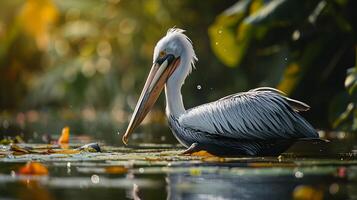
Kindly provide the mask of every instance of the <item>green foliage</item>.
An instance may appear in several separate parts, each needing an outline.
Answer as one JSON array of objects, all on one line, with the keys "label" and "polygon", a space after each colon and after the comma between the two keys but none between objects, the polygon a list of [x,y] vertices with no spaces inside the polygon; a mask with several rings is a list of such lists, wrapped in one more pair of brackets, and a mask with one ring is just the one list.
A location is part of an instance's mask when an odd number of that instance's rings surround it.
[{"label": "green foliage", "polygon": [[[357,94],[357,63],[356,61],[356,66],[347,70],[347,76],[345,82],[345,86],[347,89],[350,95],[356,97],[355,95]],[[357,49],[356,52],[357,54]]]},{"label": "green foliage", "polygon": [[[131,1],[127,0],[97,0],[83,1],[61,0],[16,0],[0,2],[0,133],[5,134],[17,134],[23,132],[26,136],[34,131],[41,133],[51,132],[64,125],[70,125],[76,128],[78,133],[93,133],[102,138],[118,142],[116,133],[126,128],[128,118],[132,112],[152,62],[152,55],[155,44],[169,29],[175,26],[185,29],[194,42],[195,48],[201,59],[199,64],[209,71],[203,80],[208,80],[207,76],[216,74],[210,72],[223,69],[216,62],[207,45],[208,37],[202,37],[215,15],[234,1],[202,3],[188,0],[184,1],[148,0]],[[188,81],[184,92],[192,95],[185,95],[185,102],[189,107],[205,101],[211,95],[222,96],[218,87],[217,93],[207,92],[205,84],[202,90],[206,93],[197,93],[197,83]],[[155,109],[147,118],[147,122],[160,122],[148,127],[154,131],[163,130],[163,109]],[[157,134],[153,137],[148,134],[140,138],[148,142],[147,136],[159,140],[161,135]],[[163,107],[163,103],[158,103],[157,107]],[[228,88],[223,83],[220,88]],[[192,77],[193,82],[199,80]]]},{"label": "green foliage", "polygon": [[[346,110],[338,117],[334,123],[334,127],[342,127],[345,129],[350,130],[357,131],[357,107],[356,109],[357,103],[357,55],[356,58],[356,65],[353,67],[348,69],[347,72],[347,76],[345,80],[345,86],[350,96],[351,101],[347,106]],[[357,48],[356,50],[356,56],[357,54]]]},{"label": "green foliage", "polygon": [[[350,69],[345,82],[351,96],[349,97],[343,90],[340,74],[348,67],[345,63],[351,63],[351,56],[346,56],[346,52],[350,52],[357,43],[356,33],[357,29],[355,16],[353,9],[356,5],[355,1],[321,0],[306,1],[294,0],[241,0],[217,16],[215,22],[209,27],[209,33],[212,48],[217,57],[227,66],[243,68],[247,72],[251,82],[257,85],[270,85],[302,100],[306,99],[312,104],[313,112],[320,113],[314,116],[324,117],[328,116],[332,126],[347,130],[356,130],[355,126],[350,125],[342,127],[337,126],[345,114],[340,115],[351,99],[355,99],[356,83],[356,68]],[[325,108],[334,106],[329,110]],[[349,116],[347,121],[352,121]]]}]

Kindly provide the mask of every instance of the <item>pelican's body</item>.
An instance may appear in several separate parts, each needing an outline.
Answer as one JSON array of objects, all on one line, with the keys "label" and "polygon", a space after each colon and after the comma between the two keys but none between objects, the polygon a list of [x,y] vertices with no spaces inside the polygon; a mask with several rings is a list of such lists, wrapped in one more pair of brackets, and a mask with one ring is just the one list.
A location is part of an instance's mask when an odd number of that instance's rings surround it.
[{"label": "pelican's body", "polygon": [[139,100],[128,128],[123,138],[125,144],[129,135],[141,122],[156,100],[165,84],[166,112],[171,130],[179,142],[187,148],[186,153],[202,150],[218,155],[257,155],[278,154],[285,150],[295,140],[301,138],[319,138],[316,130],[298,114],[298,111],[308,110],[309,106],[299,101],[288,98],[280,91],[269,87],[258,88],[247,92],[230,95],[219,100],[186,110],[183,103],[181,92],[181,87],[194,66],[194,62],[197,60],[191,42],[181,29],[170,29],[165,37],[161,39],[155,47],[154,56],[154,63]]}]

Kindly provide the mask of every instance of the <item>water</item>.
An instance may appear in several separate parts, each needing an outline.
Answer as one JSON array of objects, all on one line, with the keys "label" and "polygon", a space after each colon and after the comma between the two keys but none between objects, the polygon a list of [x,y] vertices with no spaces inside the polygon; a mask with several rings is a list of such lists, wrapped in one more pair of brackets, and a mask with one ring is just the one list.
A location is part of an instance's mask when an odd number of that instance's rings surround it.
[{"label": "water", "polygon": [[[353,199],[357,198],[356,182],[357,178],[357,162],[356,158],[357,146],[354,140],[336,140],[326,144],[311,146],[304,144],[296,144],[285,153],[278,157],[250,157],[228,158],[183,156],[179,154],[183,147],[173,144],[144,144],[126,147],[114,147],[101,144],[102,153],[91,153],[85,152],[74,154],[30,154],[7,156],[11,155],[7,147],[3,145],[0,152],[0,189],[1,199],[135,199],[267,199],[329,199]],[[45,164],[48,168],[49,176],[28,176],[18,175],[19,168],[31,159]],[[42,144],[20,144],[21,147],[27,146],[37,150],[48,148]],[[72,149],[83,144],[71,144]]]}]

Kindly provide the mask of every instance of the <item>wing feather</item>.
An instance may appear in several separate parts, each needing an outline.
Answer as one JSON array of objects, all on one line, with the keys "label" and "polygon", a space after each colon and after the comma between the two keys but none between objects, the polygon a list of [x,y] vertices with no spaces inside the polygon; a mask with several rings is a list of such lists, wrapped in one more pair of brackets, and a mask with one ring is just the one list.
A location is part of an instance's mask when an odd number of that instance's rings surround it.
[{"label": "wing feather", "polygon": [[[206,104],[190,109],[186,113],[179,117],[178,121],[183,127],[198,130],[207,134],[218,135],[239,139],[265,139],[314,137],[318,137],[316,130],[304,119],[296,112],[308,108],[306,104],[283,96],[283,93],[276,89],[264,87],[255,89],[244,93],[239,93],[231,95],[214,102]],[[291,102],[294,102],[293,106]]]}]

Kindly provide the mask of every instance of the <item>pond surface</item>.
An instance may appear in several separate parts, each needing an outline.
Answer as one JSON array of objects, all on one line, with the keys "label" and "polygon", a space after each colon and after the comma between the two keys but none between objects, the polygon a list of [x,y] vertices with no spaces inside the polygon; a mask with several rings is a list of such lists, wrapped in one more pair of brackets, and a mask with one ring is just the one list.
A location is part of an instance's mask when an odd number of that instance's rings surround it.
[{"label": "pond surface", "polygon": [[[278,157],[244,157],[226,158],[207,156],[188,156],[178,155],[184,148],[173,144],[142,144],[137,146],[119,147],[108,146],[99,143],[102,152],[92,152],[82,151],[75,153],[38,153],[45,149],[59,149],[58,145],[30,144],[17,144],[21,148],[31,149],[32,152],[24,154],[13,152],[9,145],[0,145],[0,199],[114,199],[357,199],[357,143],[353,140],[338,140],[323,144],[297,143],[285,153]],[[43,176],[21,175],[18,170],[29,161],[37,161],[47,166],[49,174]],[[70,144],[69,149],[76,148],[84,144]]]}]

